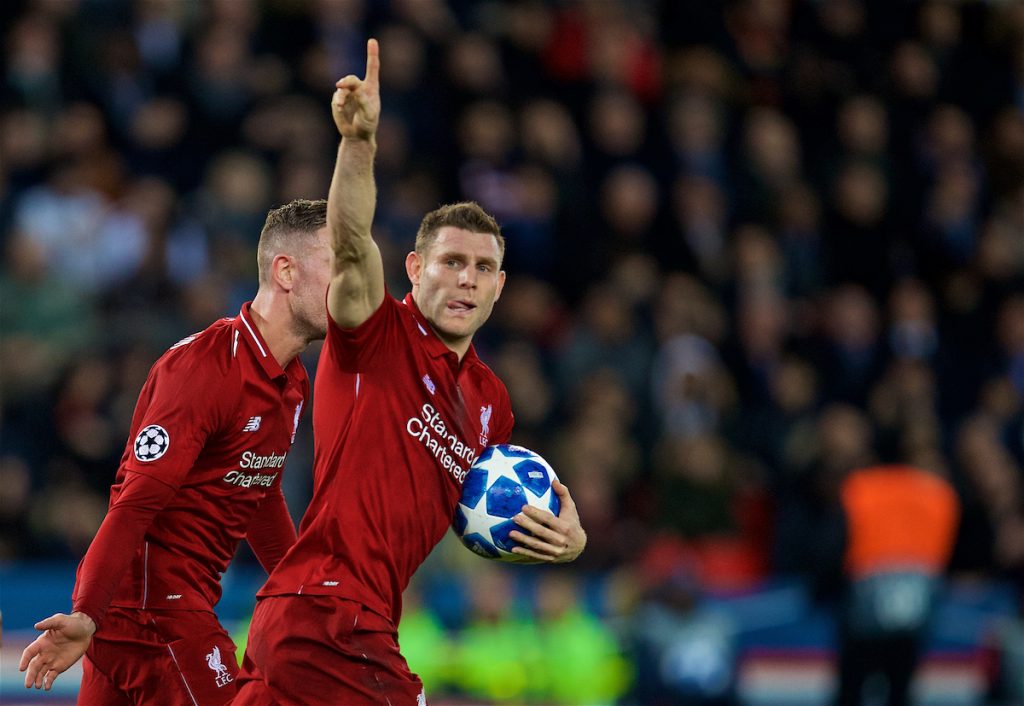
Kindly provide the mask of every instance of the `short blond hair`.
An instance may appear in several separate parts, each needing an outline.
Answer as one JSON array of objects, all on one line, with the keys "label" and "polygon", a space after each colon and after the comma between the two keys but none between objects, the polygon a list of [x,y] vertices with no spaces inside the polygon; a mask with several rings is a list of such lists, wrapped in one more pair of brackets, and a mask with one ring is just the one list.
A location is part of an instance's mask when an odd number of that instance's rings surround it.
[{"label": "short blond hair", "polygon": [[309,245],[303,238],[313,235],[327,224],[327,201],[323,199],[316,200],[296,199],[269,212],[262,230],[257,248],[257,261],[260,284],[269,281],[272,263],[275,256],[283,252],[294,254],[299,250],[307,249]]}]

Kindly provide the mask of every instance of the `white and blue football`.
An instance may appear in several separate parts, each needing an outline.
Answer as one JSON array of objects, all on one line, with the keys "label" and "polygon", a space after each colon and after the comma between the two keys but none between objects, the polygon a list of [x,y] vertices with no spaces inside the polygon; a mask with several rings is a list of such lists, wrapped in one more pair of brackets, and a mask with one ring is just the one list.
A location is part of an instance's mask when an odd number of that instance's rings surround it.
[{"label": "white and blue football", "polygon": [[518,544],[508,536],[514,529],[529,534],[511,519],[527,504],[546,510],[558,517],[560,502],[552,487],[552,483],[557,477],[550,465],[539,455],[525,448],[513,445],[502,444],[487,447],[469,470],[464,481],[460,500],[456,508],[453,526],[455,532],[469,549],[486,558],[510,562],[523,561],[525,558],[510,551]]}]

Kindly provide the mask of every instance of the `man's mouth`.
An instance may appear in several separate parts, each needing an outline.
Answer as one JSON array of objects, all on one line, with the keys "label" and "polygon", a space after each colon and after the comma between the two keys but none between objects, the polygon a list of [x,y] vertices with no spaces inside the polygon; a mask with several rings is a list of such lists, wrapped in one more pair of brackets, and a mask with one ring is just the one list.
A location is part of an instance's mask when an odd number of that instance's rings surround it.
[{"label": "man's mouth", "polygon": [[476,308],[476,304],[466,300],[451,300],[447,302],[447,308],[451,313],[458,314],[467,314],[471,312]]}]

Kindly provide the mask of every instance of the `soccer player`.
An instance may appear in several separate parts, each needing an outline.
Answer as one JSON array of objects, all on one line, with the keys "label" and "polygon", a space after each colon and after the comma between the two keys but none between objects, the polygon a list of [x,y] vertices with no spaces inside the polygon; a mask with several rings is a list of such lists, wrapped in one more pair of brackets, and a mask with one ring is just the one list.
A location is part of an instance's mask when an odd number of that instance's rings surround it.
[{"label": "soccer player", "polygon": [[281,475],[310,388],[299,354],[312,341],[324,338],[326,327],[324,304],[332,256],[326,224],[326,201],[297,200],[269,212],[258,246],[259,290],[235,317],[222,319],[175,344],[154,364],[138,399],[126,448],[112,488],[109,510],[79,567],[71,615],[57,614],[34,625],[45,632],[23,651],[19,669],[27,672],[24,686],[49,689],[57,676],[85,655],[78,704],[200,706],[226,704],[235,696],[237,669],[235,646],[212,611],[221,594],[220,577],[244,537],[269,574],[297,536],[281,490]]},{"label": "soccer player", "polygon": [[[401,302],[386,292],[382,256],[371,234],[376,195],[372,169],[380,108],[378,42],[368,41],[365,80],[351,75],[338,81],[332,104],[333,118],[342,137],[328,199],[328,220],[334,253],[332,278],[327,292],[328,332],[318,367],[313,415],[315,452],[313,497],[300,525],[298,539],[259,592],[240,678],[237,706],[320,704],[414,706],[426,703],[421,684],[399,652],[397,636],[402,594],[411,576],[450,526],[465,474],[477,455],[490,444],[507,442],[514,422],[505,386],[477,356],[471,344],[474,333],[487,319],[506,279],[501,267],[504,243],[496,222],[474,203],[447,205],[425,215],[405,267],[413,289]],[[568,489],[555,483],[562,506],[559,516],[527,507],[515,520],[533,535],[513,533],[525,561],[570,562],[582,552],[586,539]]]}]

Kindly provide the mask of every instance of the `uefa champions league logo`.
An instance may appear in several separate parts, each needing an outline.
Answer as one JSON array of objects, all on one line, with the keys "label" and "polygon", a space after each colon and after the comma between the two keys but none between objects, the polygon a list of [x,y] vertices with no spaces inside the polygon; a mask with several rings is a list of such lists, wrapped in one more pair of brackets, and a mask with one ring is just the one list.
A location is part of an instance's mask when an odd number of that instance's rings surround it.
[{"label": "uefa champions league logo", "polygon": [[134,443],[134,455],[140,462],[149,462],[157,460],[165,454],[169,447],[169,434],[164,428],[158,425],[149,425],[139,432]]}]

